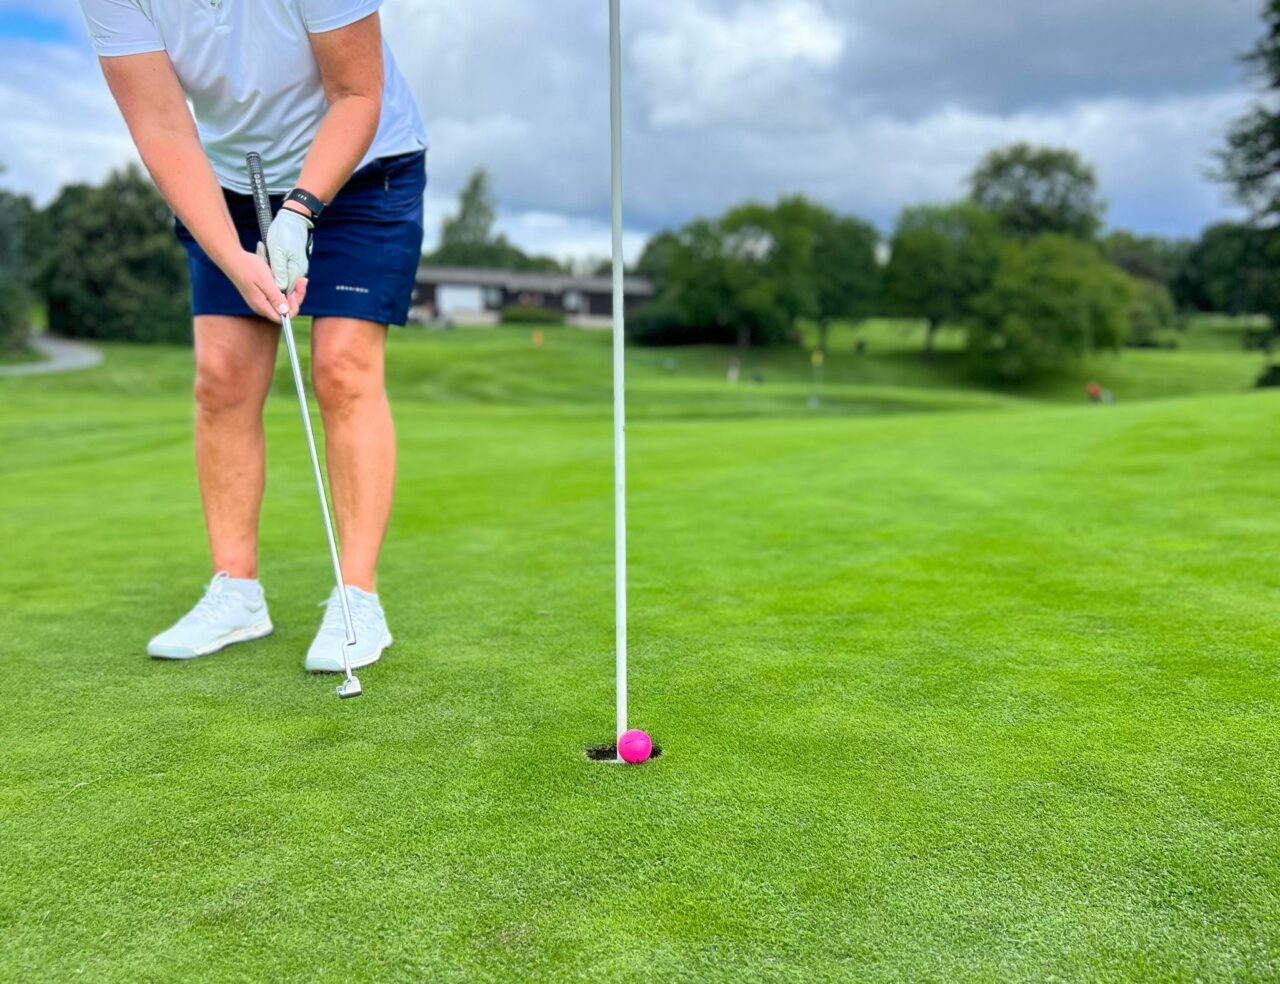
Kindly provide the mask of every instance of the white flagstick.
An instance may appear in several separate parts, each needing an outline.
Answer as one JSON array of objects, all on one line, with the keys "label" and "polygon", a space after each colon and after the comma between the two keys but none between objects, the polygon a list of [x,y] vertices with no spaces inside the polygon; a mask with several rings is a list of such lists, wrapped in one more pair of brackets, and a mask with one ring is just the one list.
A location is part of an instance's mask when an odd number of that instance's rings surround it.
[{"label": "white flagstick", "polygon": [[625,410],[625,310],[622,193],[622,136],[620,0],[610,0],[611,126],[612,158],[613,350],[614,427],[615,459],[615,573],[616,603],[616,728],[619,741],[627,729],[627,580]]}]

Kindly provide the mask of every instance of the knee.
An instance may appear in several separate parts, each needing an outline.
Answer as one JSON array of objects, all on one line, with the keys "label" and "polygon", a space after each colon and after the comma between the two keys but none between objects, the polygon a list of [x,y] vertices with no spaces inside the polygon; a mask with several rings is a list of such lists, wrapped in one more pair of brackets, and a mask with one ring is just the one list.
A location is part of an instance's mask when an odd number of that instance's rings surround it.
[{"label": "knee", "polygon": [[227,359],[209,358],[198,361],[195,375],[194,394],[198,409],[205,414],[223,414],[252,408],[261,401],[247,373]]},{"label": "knee", "polygon": [[382,392],[382,380],[380,374],[372,363],[350,352],[333,355],[316,361],[312,370],[313,385],[320,408],[326,414],[342,414],[349,411],[362,401],[378,397]]}]

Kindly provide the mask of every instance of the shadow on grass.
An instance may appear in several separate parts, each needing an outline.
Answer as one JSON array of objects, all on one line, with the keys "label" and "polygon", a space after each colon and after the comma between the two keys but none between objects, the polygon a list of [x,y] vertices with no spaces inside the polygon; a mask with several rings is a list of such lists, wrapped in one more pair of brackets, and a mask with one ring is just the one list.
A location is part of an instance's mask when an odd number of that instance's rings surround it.
[{"label": "shadow on grass", "polygon": [[[617,743],[586,746],[584,750],[585,757],[591,762],[614,762],[618,761]],[[648,762],[661,756],[662,752],[662,747],[654,743]]]}]

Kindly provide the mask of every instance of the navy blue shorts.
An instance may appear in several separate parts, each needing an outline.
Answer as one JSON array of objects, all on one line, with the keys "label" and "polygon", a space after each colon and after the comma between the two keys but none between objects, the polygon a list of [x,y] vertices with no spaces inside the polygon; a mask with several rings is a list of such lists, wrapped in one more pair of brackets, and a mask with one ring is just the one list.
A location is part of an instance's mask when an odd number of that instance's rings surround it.
[{"label": "navy blue shorts", "polygon": [[[300,314],[315,317],[335,316],[399,325],[406,323],[420,257],[424,231],[425,151],[375,160],[353,174],[316,224],[306,297]],[[193,293],[193,314],[255,316],[229,278],[211,260],[179,219],[175,228],[180,242],[187,250]],[[245,250],[254,250],[260,238],[252,197],[224,190],[225,199]],[[278,208],[283,198],[272,198],[273,207]]]}]

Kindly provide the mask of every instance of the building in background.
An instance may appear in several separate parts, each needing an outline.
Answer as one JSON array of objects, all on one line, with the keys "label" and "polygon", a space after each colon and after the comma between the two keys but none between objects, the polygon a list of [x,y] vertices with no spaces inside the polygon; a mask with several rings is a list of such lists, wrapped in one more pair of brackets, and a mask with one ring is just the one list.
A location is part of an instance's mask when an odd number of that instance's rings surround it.
[{"label": "building in background", "polygon": [[[411,315],[416,322],[458,325],[498,323],[503,310],[512,306],[542,308],[569,324],[587,327],[606,327],[611,324],[613,286],[610,278],[593,276],[581,277],[564,274],[527,272],[481,268],[440,267],[424,265],[418,271]],[[655,296],[654,284],[643,278],[627,277],[624,282],[626,311],[632,311]]]}]

